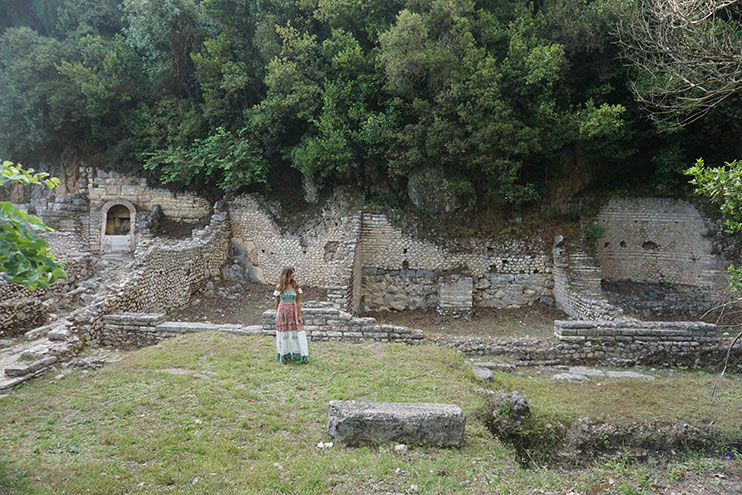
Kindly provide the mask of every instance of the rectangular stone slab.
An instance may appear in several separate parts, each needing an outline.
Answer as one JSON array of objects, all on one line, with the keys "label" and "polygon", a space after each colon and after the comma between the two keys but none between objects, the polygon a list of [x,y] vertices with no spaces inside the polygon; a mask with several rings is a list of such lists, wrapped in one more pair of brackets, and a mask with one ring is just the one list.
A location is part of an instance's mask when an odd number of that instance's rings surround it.
[{"label": "rectangular stone slab", "polygon": [[361,401],[330,401],[328,411],[328,433],[333,439],[351,446],[365,444],[392,442],[411,444],[423,443],[441,446],[458,446],[462,443],[465,424],[465,415],[458,405],[429,403],[404,403]]}]

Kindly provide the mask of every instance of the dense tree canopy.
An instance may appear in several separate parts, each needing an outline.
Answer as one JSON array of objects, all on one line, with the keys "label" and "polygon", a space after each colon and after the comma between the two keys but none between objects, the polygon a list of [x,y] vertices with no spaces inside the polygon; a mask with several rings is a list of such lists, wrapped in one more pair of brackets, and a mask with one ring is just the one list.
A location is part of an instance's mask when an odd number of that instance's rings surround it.
[{"label": "dense tree canopy", "polygon": [[[103,152],[106,163],[123,164],[177,186],[233,191],[269,181],[271,170],[289,165],[319,185],[354,184],[368,190],[370,178],[386,180],[392,193],[403,195],[406,178],[422,170],[437,170],[439,192],[464,198],[463,206],[475,207],[484,203],[520,205],[540,197],[558,169],[560,151],[579,146],[607,171],[638,158],[656,166],[661,181],[676,181],[701,143],[720,143],[739,130],[739,118],[723,105],[702,123],[671,135],[658,135],[634,102],[630,88],[632,71],[619,58],[615,35],[619,18],[639,4],[631,0],[368,0],[43,0],[4,2],[0,9],[0,127],[0,155],[27,161],[36,153],[70,146]],[[718,144],[718,154],[730,154],[729,146]]]}]

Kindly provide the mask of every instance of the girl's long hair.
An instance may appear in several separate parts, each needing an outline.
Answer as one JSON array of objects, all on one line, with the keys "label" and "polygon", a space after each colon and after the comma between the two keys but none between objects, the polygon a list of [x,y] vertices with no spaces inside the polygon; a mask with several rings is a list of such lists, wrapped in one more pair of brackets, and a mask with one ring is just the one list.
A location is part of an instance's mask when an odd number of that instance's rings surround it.
[{"label": "girl's long hair", "polygon": [[288,266],[282,269],[279,281],[275,289],[282,292],[290,286],[293,287],[298,288],[298,285],[295,281],[291,284],[289,276],[294,272],[294,268]]}]

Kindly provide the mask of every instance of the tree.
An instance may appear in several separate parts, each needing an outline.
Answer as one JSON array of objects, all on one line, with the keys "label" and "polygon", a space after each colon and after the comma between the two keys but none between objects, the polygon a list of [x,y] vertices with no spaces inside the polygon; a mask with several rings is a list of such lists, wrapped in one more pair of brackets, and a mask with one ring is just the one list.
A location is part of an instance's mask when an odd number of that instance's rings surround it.
[{"label": "tree", "polygon": [[742,38],[739,34],[742,11],[742,0],[643,0],[638,8],[625,17],[617,26],[623,55],[636,71],[636,76],[631,83],[632,90],[638,102],[646,107],[652,119],[664,126],[675,128],[692,122],[703,116],[711,109],[742,91]]},{"label": "tree", "polygon": [[[0,270],[5,281],[20,283],[31,289],[48,287],[59,278],[66,279],[67,277],[62,265],[56,263],[52,254],[48,252],[49,246],[36,232],[51,229],[45,226],[38,217],[30,215],[25,210],[14,208],[10,202],[0,202]],[[59,185],[59,179],[51,178],[45,173],[34,173],[33,169],[25,170],[20,166],[4,160],[0,181],[0,187],[10,183],[44,185],[50,189]]]}]

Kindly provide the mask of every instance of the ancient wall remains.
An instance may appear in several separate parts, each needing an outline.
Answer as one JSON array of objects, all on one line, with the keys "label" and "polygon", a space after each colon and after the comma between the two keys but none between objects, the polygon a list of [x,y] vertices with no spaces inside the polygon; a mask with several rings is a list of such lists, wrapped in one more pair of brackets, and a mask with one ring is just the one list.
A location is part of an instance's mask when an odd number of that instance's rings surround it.
[{"label": "ancient wall remains", "polygon": [[[540,251],[540,245],[516,240],[500,242],[477,240],[463,241],[466,245],[454,250],[406,233],[391,223],[385,215],[364,213],[359,252],[363,263],[362,306],[368,310],[402,310],[436,308],[444,312],[453,305],[449,304],[453,293],[468,292],[469,305],[504,308],[528,305],[545,295],[550,269],[547,254]],[[452,292],[447,277],[453,274],[470,277],[471,287]]]},{"label": "ancient wall remains", "polygon": [[210,205],[205,199],[191,193],[175,193],[165,189],[149,187],[146,179],[128,176],[112,171],[106,171],[95,168],[87,168],[80,173],[82,179],[87,181],[86,191],[92,209],[98,209],[107,201],[122,198],[134,203],[138,207],[145,210],[151,210],[154,205],[160,205],[166,217],[175,221],[194,222],[206,217],[210,212]]},{"label": "ancient wall remains", "polygon": [[610,320],[624,316],[620,308],[609,303],[602,293],[601,282],[602,277],[600,268],[588,254],[574,246],[568,250],[564,245],[558,245],[553,248],[553,295],[556,307],[571,317],[579,319],[604,320]]},{"label": "ancient wall remains", "polygon": [[213,214],[210,224],[187,240],[166,242],[162,241],[141,247],[135,259],[127,269],[128,275],[106,295],[101,295],[90,305],[75,312],[68,317],[74,324],[74,335],[84,343],[99,343],[104,323],[103,317],[108,314],[125,312],[130,313],[161,312],[187,303],[194,293],[203,291],[209,279],[218,277],[227,257],[230,235],[230,230],[226,212]]},{"label": "ancient wall remains", "polygon": [[597,222],[607,229],[603,237],[598,240],[597,252],[604,279],[631,280],[641,282],[664,282],[702,287],[718,292],[726,289],[726,268],[728,264],[719,253],[715,254],[711,241],[706,235],[712,226],[692,204],[682,200],[653,198],[627,198],[623,199],[611,199],[599,214]]},{"label": "ancient wall remains", "polygon": [[50,251],[56,261],[64,265],[68,278],[59,280],[46,289],[39,288],[31,290],[20,284],[7,282],[0,277],[0,337],[14,336],[22,333],[29,329],[43,324],[47,319],[47,315],[54,310],[53,302],[57,301],[75,290],[79,282],[83,281],[92,274],[92,260],[89,255],[85,253],[82,241],[75,234],[56,232],[47,232],[40,235],[50,244]]},{"label": "ancient wall remains", "polygon": [[243,195],[228,204],[234,241],[243,247],[252,264],[259,269],[265,283],[274,284],[278,281],[282,267],[289,266],[296,268],[297,279],[301,284],[328,288],[328,297],[336,303],[338,308],[348,309],[354,302],[353,289],[355,282],[352,276],[356,258],[356,246],[360,229],[361,214],[343,214],[336,211],[342,206],[332,202],[316,216],[302,225],[284,229],[275,221],[276,216],[268,210],[264,201],[256,196]]}]

